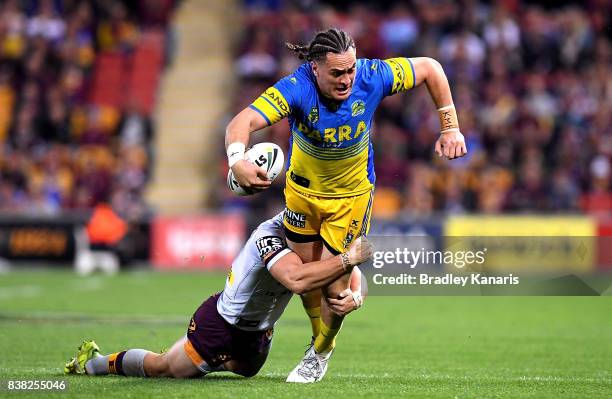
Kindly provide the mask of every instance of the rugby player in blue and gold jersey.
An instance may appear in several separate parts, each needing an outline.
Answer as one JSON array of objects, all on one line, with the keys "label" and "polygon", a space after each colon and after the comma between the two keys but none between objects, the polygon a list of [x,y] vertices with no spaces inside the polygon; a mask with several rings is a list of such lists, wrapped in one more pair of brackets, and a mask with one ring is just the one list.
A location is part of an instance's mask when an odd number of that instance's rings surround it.
[{"label": "rugby player in blue and gold jersey", "polygon": [[[432,58],[357,59],[355,42],[346,32],[336,29],[319,32],[308,45],[287,44],[305,62],[298,69],[269,88],[250,105],[233,118],[226,128],[226,142],[229,165],[238,183],[247,188],[264,189],[269,186],[265,171],[244,160],[244,153],[251,133],[288,117],[291,132],[285,192],[286,208],[284,218],[284,227],[289,247],[306,262],[330,257],[341,253],[359,236],[368,233],[375,177],[371,137],[374,112],[384,97],[407,91],[424,83],[438,111],[441,125],[439,137],[435,144],[435,152],[452,160],[467,153],[464,139],[460,131],[448,81],[440,64]],[[315,382],[321,380],[344,318],[331,312],[325,299],[318,292],[302,296],[305,309],[311,318],[313,330],[313,345],[288,378],[288,382]],[[348,287],[350,281],[344,275],[323,289],[326,298],[333,298]],[[318,362],[321,367],[312,368]]]}]

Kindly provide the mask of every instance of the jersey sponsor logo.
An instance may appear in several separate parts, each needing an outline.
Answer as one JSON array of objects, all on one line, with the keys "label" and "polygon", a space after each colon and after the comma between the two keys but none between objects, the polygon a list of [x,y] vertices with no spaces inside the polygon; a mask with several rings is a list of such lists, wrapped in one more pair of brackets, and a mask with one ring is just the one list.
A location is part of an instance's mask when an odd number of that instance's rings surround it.
[{"label": "jersey sponsor logo", "polygon": [[394,78],[393,86],[391,92],[393,94],[411,89],[414,84],[414,78],[411,64],[409,60],[405,58],[398,57],[384,60],[391,68]]},{"label": "jersey sponsor logo", "polygon": [[264,95],[275,105],[282,111],[284,115],[289,114],[289,109],[288,105],[280,92],[272,87],[264,92]]},{"label": "jersey sponsor logo", "polygon": [[310,111],[309,115],[308,116],[308,121],[314,124],[315,122],[316,124],[319,120],[319,114],[318,107],[314,106],[313,106]]},{"label": "jersey sponsor logo", "polygon": [[261,259],[265,260],[269,256],[284,248],[285,246],[283,239],[277,236],[264,236],[256,240],[256,244]]},{"label": "jersey sponsor logo", "polygon": [[322,136],[319,130],[310,129],[302,123],[298,123],[297,129],[307,137],[314,141],[326,143],[339,143],[359,138],[367,129],[367,125],[365,121],[358,121],[355,130],[349,125],[342,125],[335,128],[325,128]]},{"label": "jersey sponsor logo", "polygon": [[392,88],[391,93],[395,93],[399,92],[403,88],[406,77],[405,72],[401,65],[394,59],[388,59],[390,60],[385,60],[389,65],[392,69],[394,77],[393,87]]},{"label": "jersey sponsor logo", "polygon": [[352,112],[351,114],[353,117],[358,116],[364,114],[366,108],[365,106],[365,102],[362,100],[356,100],[351,104],[351,108]]},{"label": "jersey sponsor logo", "polygon": [[284,214],[284,218],[287,223],[292,226],[300,228],[305,228],[306,220],[306,215],[301,213],[296,212],[286,208]]},{"label": "jersey sponsor logo", "polygon": [[355,237],[356,231],[358,229],[359,225],[359,220],[352,219],[350,223],[349,229],[343,241],[343,247],[346,249],[352,242]]},{"label": "jersey sponsor logo", "polygon": [[354,235],[352,232],[348,232],[343,241],[343,246],[345,250],[350,244],[353,241]]}]

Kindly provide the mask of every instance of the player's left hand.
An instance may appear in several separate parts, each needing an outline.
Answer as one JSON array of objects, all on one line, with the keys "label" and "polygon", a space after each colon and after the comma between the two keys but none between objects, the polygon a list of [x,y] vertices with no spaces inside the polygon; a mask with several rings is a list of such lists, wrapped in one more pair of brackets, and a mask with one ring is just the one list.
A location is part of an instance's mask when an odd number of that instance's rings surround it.
[{"label": "player's left hand", "polygon": [[338,298],[327,298],[327,302],[331,311],[335,314],[339,316],[344,316],[362,306],[363,302],[363,298],[361,297],[360,293],[353,293],[349,287],[339,294]]},{"label": "player's left hand", "polygon": [[440,134],[440,136],[435,144],[435,152],[440,157],[444,156],[449,159],[453,159],[461,157],[467,154],[467,150],[464,137],[459,130],[452,130]]}]

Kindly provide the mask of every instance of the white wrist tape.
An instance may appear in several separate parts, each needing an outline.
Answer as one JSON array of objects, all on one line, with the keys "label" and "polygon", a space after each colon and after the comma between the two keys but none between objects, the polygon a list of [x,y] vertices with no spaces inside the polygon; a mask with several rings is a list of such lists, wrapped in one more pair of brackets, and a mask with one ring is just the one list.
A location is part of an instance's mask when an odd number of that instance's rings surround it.
[{"label": "white wrist tape", "polygon": [[356,309],[359,309],[363,304],[363,298],[360,292],[358,291],[353,291],[352,294],[353,299],[356,305]]},{"label": "white wrist tape", "polygon": [[234,142],[229,145],[227,149],[228,164],[230,168],[238,161],[244,159],[245,148],[245,144],[240,142]]}]

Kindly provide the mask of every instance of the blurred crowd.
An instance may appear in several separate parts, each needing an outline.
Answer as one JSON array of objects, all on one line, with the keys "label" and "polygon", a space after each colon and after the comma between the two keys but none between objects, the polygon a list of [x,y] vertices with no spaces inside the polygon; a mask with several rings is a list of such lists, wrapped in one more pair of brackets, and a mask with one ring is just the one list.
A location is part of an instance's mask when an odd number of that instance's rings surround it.
[{"label": "blurred crowd", "polygon": [[[52,216],[66,210],[88,210],[101,201],[108,201],[120,212],[137,217],[148,211],[141,192],[150,177],[152,157],[151,140],[154,131],[150,107],[146,107],[138,96],[125,95],[123,85],[114,86],[106,82],[105,67],[97,62],[105,54],[125,68],[114,72],[123,79],[147,31],[166,31],[174,0],[121,1],[116,0],[5,0],[0,3],[0,211]],[[103,91],[99,96],[94,90]]]},{"label": "blurred crowd", "polygon": [[[385,99],[377,111],[373,133],[377,181],[374,213],[380,217],[394,217],[399,214],[535,212],[582,212],[609,216],[612,209],[611,181],[612,137],[612,7],[607,0],[587,0],[580,2],[532,2],[518,0],[482,1],[421,0],[386,2],[384,7],[371,2],[334,2],[335,7],[316,0],[291,2],[246,0],[244,4],[244,31],[237,47],[235,71],[240,78],[240,90],[236,90],[232,114],[245,107],[269,85],[293,71],[300,63],[284,46],[284,42],[307,43],[316,31],[326,27],[336,26],[349,32],[356,41],[358,57],[377,58],[429,56],[440,61],[450,81],[462,131],[466,138],[469,154],[460,160],[448,161],[434,157],[433,148],[439,128],[437,113],[425,87]],[[282,178],[268,192],[243,200],[224,191],[219,202],[226,207],[264,208],[274,199],[282,198]],[[284,120],[256,136],[258,141],[271,141],[288,146],[288,126]]]}]

